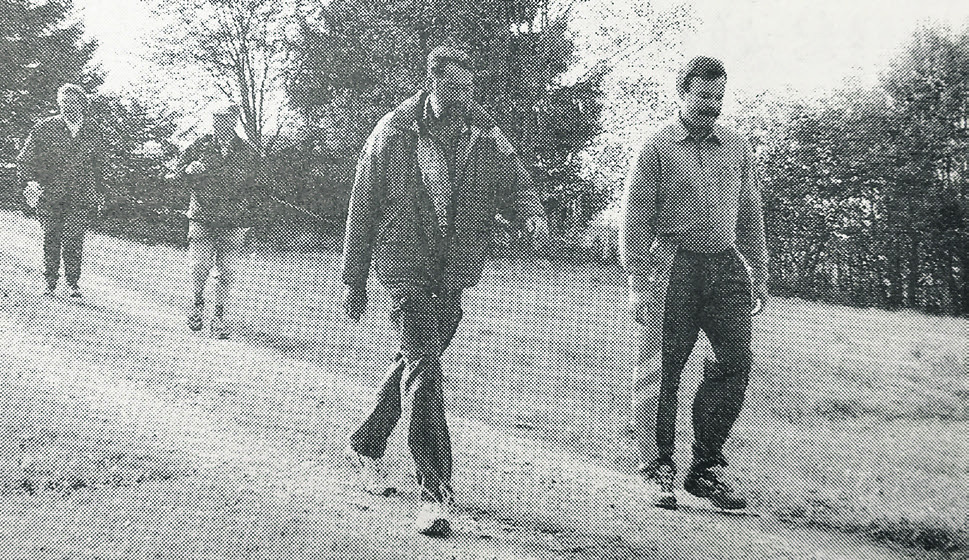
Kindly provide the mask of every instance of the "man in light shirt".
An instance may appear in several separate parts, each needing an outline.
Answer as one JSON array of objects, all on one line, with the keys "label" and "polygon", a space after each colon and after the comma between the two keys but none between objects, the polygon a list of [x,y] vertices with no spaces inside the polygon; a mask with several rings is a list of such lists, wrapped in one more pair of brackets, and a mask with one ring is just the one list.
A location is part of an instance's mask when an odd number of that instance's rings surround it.
[{"label": "man in light shirt", "polygon": [[750,145],[741,135],[716,124],[722,105],[727,76],[720,60],[697,56],[678,73],[677,89],[681,102],[681,112],[648,138],[632,165],[625,186],[620,246],[622,264],[629,275],[630,309],[642,327],[634,397],[634,417],[642,462],[640,470],[655,487],[654,504],[667,509],[677,508],[673,485],[677,471],[674,459],[678,391],[681,373],[702,330],[710,342],[716,359],[704,362],[703,380],[693,400],[693,461],[684,481],[684,489],[724,509],[746,508],[746,499],[724,480],[723,446],[741,409],[751,367],[751,316],[761,311],[767,300],[766,253],[760,191]]},{"label": "man in light shirt", "polygon": [[18,158],[18,168],[21,179],[27,184],[24,193],[27,204],[35,210],[43,230],[44,275],[46,282],[45,295],[54,296],[59,277],[61,260],[70,297],[82,297],[79,285],[84,237],[87,230],[100,211],[104,201],[103,169],[105,157],[105,144],[101,130],[87,119],[88,98],[82,87],[72,84],[66,84],[58,90],[57,99],[61,113],[38,122],[32,130]]}]

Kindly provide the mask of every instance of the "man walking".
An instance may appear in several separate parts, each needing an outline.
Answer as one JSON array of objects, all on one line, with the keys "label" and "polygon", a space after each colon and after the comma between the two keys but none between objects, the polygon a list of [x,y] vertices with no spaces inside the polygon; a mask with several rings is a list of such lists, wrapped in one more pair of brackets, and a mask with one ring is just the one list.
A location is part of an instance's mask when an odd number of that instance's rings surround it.
[{"label": "man walking", "polygon": [[703,379],[692,406],[694,435],[692,464],[684,480],[684,489],[724,509],[746,508],[744,496],[724,481],[722,467],[726,466],[722,448],[741,409],[751,367],[751,318],[766,303],[766,253],[760,193],[751,147],[742,136],[715,123],[722,107],[727,75],[720,60],[697,56],[678,73],[677,89],[682,105],[678,115],[649,137],[633,164],[625,186],[620,246],[622,263],[629,276],[631,310],[642,327],[634,409],[636,433],[643,462],[640,470],[656,487],[655,506],[676,509],[673,485],[677,470],[674,458],[678,391],[681,373],[702,330],[710,342],[716,359],[704,362]]},{"label": "man walking", "polygon": [[45,295],[52,296],[55,292],[62,260],[70,297],[81,298],[79,285],[84,237],[87,230],[100,211],[104,201],[103,169],[105,156],[105,143],[100,130],[87,118],[88,98],[84,90],[76,84],[65,84],[58,90],[57,97],[60,114],[44,119],[35,125],[18,157],[18,167],[21,179],[26,185],[24,193],[28,205],[35,210],[43,230],[43,252],[46,286]]},{"label": "man walking", "polygon": [[367,141],[359,160],[348,216],[343,261],[346,314],[358,321],[367,304],[367,278],[373,260],[377,276],[393,302],[390,313],[399,341],[399,351],[378,394],[376,406],[350,438],[347,455],[368,478],[373,476],[385,451],[387,440],[401,416],[401,403],[412,403],[408,442],[415,463],[421,503],[414,527],[421,534],[443,536],[451,530],[447,512],[453,500],[451,443],[444,408],[441,358],[462,319],[461,292],[478,282],[488,253],[495,213],[511,201],[537,244],[548,242],[548,224],[529,176],[510,143],[492,120],[473,100],[473,72],[468,54],[453,47],[437,47],[428,56],[429,91],[416,94],[380,120]]},{"label": "man walking", "polygon": [[229,288],[235,276],[237,264],[253,221],[257,187],[259,152],[250,142],[236,134],[235,128],[239,114],[238,106],[233,104],[215,111],[212,116],[213,134],[206,134],[197,140],[184,151],[178,163],[177,172],[187,183],[191,192],[188,210],[188,243],[193,291],[187,322],[192,331],[203,330],[205,315],[205,287],[213,268],[217,274],[209,332],[212,338],[229,339],[230,331],[224,317]]}]

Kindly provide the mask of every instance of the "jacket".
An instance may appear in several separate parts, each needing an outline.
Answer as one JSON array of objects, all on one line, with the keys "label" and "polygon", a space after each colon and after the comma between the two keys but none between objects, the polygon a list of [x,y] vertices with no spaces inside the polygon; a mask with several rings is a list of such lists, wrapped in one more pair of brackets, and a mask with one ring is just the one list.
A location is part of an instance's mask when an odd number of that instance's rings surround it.
[{"label": "jacket", "polygon": [[49,215],[77,211],[94,211],[103,203],[104,191],[105,140],[101,130],[85,118],[76,137],[72,137],[63,116],[57,115],[39,121],[31,131],[17,159],[19,177],[22,182],[37,181],[43,190],[36,208],[38,215]]},{"label": "jacket", "polygon": [[[257,149],[244,139],[236,137],[224,155],[213,135],[207,134],[198,139],[185,149],[178,162],[176,171],[191,191],[187,217],[191,220],[213,227],[250,227],[254,221],[255,207],[260,192],[259,177],[260,158]],[[190,174],[184,172],[187,166],[198,160],[204,165],[204,172]]]},{"label": "jacket", "polygon": [[[366,142],[358,161],[347,220],[343,257],[343,281],[347,286],[365,287],[373,261],[378,279],[386,287],[413,286],[431,289],[456,290],[474,286],[480,278],[489,250],[495,216],[502,208],[513,207],[519,219],[545,215],[532,181],[517,155],[492,118],[475,104],[466,119],[453,170],[448,169],[445,162],[426,153],[428,132],[423,121],[427,94],[422,92],[405,101],[380,120]],[[448,216],[443,220],[430,193],[428,181],[441,176],[450,177],[451,196],[447,197]]]}]

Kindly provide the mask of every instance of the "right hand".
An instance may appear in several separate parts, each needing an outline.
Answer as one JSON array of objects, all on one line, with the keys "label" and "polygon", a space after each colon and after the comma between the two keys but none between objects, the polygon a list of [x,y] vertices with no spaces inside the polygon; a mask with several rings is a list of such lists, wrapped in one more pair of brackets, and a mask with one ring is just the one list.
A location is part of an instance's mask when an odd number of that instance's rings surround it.
[{"label": "right hand", "polygon": [[196,174],[204,172],[206,169],[204,164],[201,160],[197,160],[190,163],[185,169],[185,174]]},{"label": "right hand", "polygon": [[367,306],[368,298],[366,288],[361,288],[346,286],[344,292],[344,309],[347,317],[355,322],[359,322]]},{"label": "right hand", "polygon": [[24,190],[24,195],[27,204],[31,209],[36,209],[43,190],[38,181],[28,181]]}]

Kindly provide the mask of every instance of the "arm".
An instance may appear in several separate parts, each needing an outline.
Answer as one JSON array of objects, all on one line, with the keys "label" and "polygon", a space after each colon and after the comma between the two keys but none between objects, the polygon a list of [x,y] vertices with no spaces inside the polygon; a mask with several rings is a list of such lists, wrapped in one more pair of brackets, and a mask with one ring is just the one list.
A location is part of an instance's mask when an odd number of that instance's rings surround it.
[{"label": "arm", "polygon": [[368,139],[359,157],[349,205],[345,234],[342,268],[342,279],[344,284],[354,290],[365,290],[370,269],[378,212],[378,194],[381,190],[381,184],[385,177],[385,167],[387,143],[386,124],[386,116],[375,128]]},{"label": "arm", "polygon": [[516,218],[524,224],[526,229],[532,236],[532,243],[538,253],[544,255],[550,251],[550,232],[546,214],[531,176],[510,142],[496,126],[494,132],[500,171],[502,177],[500,181],[498,207],[503,208],[514,206]]},{"label": "arm", "polygon": [[659,181],[659,162],[657,150],[651,143],[647,143],[642,148],[632,163],[628,172],[621,201],[622,215],[619,234],[619,250],[620,262],[629,276],[630,288],[633,293],[641,293],[645,286],[645,277],[652,262],[651,247],[656,234],[656,199]]},{"label": "arm", "polygon": [[741,190],[738,208],[737,235],[737,242],[738,250],[743,254],[751,268],[754,295],[755,299],[766,300],[767,292],[767,255],[764,226],[760,182],[753,160],[752,150],[748,146],[743,171]]},{"label": "arm", "polygon": [[26,141],[17,158],[18,175],[21,182],[38,181],[39,177],[38,169],[42,151],[43,151],[42,140],[43,133],[40,130],[40,122],[30,132]]}]

